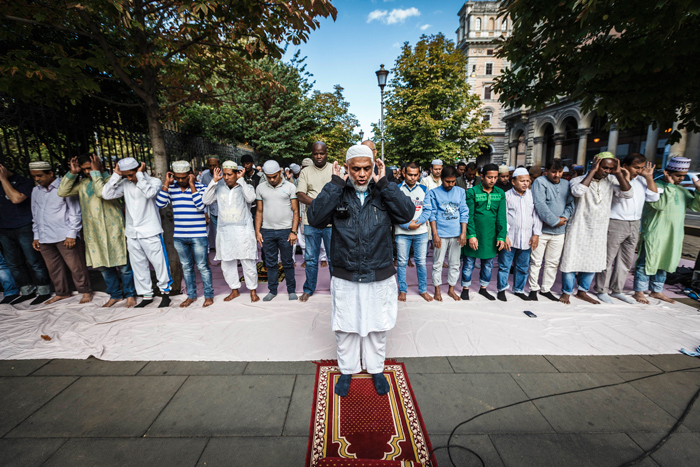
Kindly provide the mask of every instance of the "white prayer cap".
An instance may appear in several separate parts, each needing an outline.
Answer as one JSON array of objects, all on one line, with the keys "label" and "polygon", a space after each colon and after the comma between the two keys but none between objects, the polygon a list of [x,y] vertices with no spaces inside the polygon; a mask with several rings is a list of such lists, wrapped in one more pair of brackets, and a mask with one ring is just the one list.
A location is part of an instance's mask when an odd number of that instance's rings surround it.
[{"label": "white prayer cap", "polygon": [[443,161],[439,159],[436,159],[431,162],[431,166],[441,166],[443,165]]},{"label": "white prayer cap", "polygon": [[191,169],[190,163],[187,161],[176,161],[172,163],[172,171],[175,173],[186,173],[190,171]]},{"label": "white prayer cap", "polygon": [[138,161],[135,159],[131,157],[121,159],[118,163],[119,169],[122,171],[136,170],[140,165]]},{"label": "white prayer cap", "polygon": [[30,162],[29,165],[29,170],[47,170],[52,171],[53,169],[50,163],[45,161],[36,161],[34,162]]},{"label": "white prayer cap", "polygon": [[500,165],[498,169],[499,174],[503,174],[511,172],[510,171],[508,167],[509,166],[504,165]]},{"label": "white prayer cap", "polygon": [[515,169],[515,170],[513,174],[513,178],[524,175],[529,175],[529,172],[523,167],[522,167]]},{"label": "white prayer cap", "polygon": [[262,168],[263,172],[267,175],[272,175],[277,173],[281,171],[281,168],[278,162],[273,160],[269,160],[264,163],[264,164]]},{"label": "white prayer cap", "polygon": [[515,168],[513,166],[509,166],[508,168],[509,172],[514,172]]},{"label": "white prayer cap", "polygon": [[290,168],[294,174],[298,174],[301,170],[301,168],[298,164],[294,163],[292,163],[291,165],[290,163]]},{"label": "white prayer cap", "polygon": [[690,168],[691,159],[678,156],[673,157],[667,162],[665,170],[670,171],[677,172],[681,172],[688,171]]},{"label": "white prayer cap", "polygon": [[229,160],[226,161],[222,163],[222,169],[231,169],[235,171],[239,170],[238,169],[238,166],[236,162]]},{"label": "white prayer cap", "polygon": [[568,173],[570,171],[568,167],[569,166],[565,166],[563,169],[564,174],[565,173]]},{"label": "white prayer cap", "polygon": [[346,163],[353,158],[358,157],[367,157],[373,160],[373,153],[372,149],[367,146],[363,145],[355,145],[350,147],[347,151],[346,156]]},{"label": "white prayer cap", "polygon": [[310,158],[303,158],[301,166],[302,168],[311,166],[312,164],[313,166],[313,160]]}]

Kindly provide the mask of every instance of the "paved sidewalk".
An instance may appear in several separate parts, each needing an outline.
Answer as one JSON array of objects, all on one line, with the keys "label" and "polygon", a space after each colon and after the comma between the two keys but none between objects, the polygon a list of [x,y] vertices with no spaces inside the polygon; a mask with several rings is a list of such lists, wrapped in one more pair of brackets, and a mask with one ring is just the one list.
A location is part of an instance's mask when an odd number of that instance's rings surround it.
[{"label": "paved sidewalk", "polygon": [[[303,466],[307,446],[315,368],[311,362],[110,362],[91,360],[0,361],[0,466],[253,466]],[[654,445],[672,426],[700,385],[700,370],[666,374],[624,385],[524,403],[483,417],[460,429],[455,441],[477,451],[489,466],[616,466]],[[422,358],[403,360],[434,446],[444,444],[454,425],[483,411],[538,396],[624,381],[651,374],[700,366],[700,360],[680,355],[596,357],[535,356]],[[700,466],[700,407],[695,406],[676,434],[656,453],[639,466]],[[454,450],[456,465],[479,465],[461,450]],[[444,452],[437,457],[442,467],[450,466]]]}]

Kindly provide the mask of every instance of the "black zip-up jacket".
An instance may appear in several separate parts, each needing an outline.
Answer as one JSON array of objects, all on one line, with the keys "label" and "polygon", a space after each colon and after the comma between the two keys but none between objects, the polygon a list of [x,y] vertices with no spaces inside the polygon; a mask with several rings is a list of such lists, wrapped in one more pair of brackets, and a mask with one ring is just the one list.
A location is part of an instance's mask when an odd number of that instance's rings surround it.
[{"label": "black zip-up jacket", "polygon": [[[332,179],[312,202],[307,211],[308,222],[313,227],[322,228],[332,223],[332,232],[330,257],[334,276],[346,280],[356,282],[371,282],[385,280],[397,272],[393,266],[391,224],[403,224],[411,221],[415,213],[415,206],[411,200],[400,191],[397,184],[390,183],[385,176],[376,183],[369,181],[368,194],[362,206],[350,181],[345,181],[335,174]],[[342,207],[348,208],[349,216],[343,220]]]}]

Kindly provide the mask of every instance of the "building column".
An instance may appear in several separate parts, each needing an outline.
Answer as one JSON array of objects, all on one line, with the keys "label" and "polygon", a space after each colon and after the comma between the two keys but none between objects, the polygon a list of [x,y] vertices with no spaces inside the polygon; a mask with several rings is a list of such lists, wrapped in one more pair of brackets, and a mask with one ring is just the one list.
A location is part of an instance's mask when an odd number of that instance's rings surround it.
[{"label": "building column", "polygon": [[678,123],[674,122],[673,126],[673,130],[680,132],[681,136],[680,140],[672,145],[670,149],[669,156],[680,156],[684,157],[686,149],[687,141],[687,129],[678,129]]},{"label": "building column", "polygon": [[619,132],[615,124],[611,124],[608,139],[608,152],[610,152],[614,155],[616,155],[619,135]]},{"label": "building column", "polygon": [[514,141],[512,141],[508,143],[509,149],[508,158],[506,162],[505,160],[505,165],[512,165],[513,161],[515,161],[515,160],[517,156],[517,148],[518,142]]},{"label": "building column", "polygon": [[578,144],[577,161],[577,165],[586,166],[586,156],[588,135],[592,132],[592,128],[582,128],[577,130],[577,134],[579,138]]},{"label": "building column", "polygon": [[534,152],[533,165],[542,165],[542,158],[543,146],[545,139],[544,137],[533,137],[534,147]]},{"label": "building column", "polygon": [[656,156],[656,152],[658,144],[658,139],[660,127],[657,125],[656,129],[653,128],[653,123],[648,128],[647,132],[645,153],[645,157],[648,161],[655,162]]},{"label": "building column", "polygon": [[553,158],[556,159],[561,159],[562,148],[563,142],[565,135],[562,133],[554,133],[553,137],[555,144],[554,154]]}]

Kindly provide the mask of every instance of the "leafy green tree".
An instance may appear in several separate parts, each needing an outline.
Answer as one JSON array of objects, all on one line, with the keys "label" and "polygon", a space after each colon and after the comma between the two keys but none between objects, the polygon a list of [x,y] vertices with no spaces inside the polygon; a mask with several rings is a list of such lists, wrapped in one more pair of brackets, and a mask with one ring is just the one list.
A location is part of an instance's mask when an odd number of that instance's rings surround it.
[{"label": "leafy green tree", "polygon": [[471,92],[467,80],[467,63],[465,55],[456,49],[453,42],[439,35],[422,36],[414,48],[405,43],[392,71],[390,86],[385,95],[385,155],[387,162],[394,164],[412,160],[418,161],[425,165],[437,157],[451,164],[460,159],[478,155],[489,139],[483,135],[487,125],[482,120],[479,97]]},{"label": "leafy green tree", "polygon": [[[47,100],[52,96],[69,97],[76,100],[87,94],[97,93],[104,81],[118,81],[127,86],[132,98],[126,104],[142,106],[147,118],[157,176],[162,176],[168,169],[162,123],[186,104],[193,102],[215,103],[226,97],[224,79],[254,75],[268,79],[260,70],[253,68],[251,59],[281,56],[283,42],[298,44],[308,39],[309,32],[319,26],[318,17],[336,16],[336,10],[328,0],[167,0],[85,0],[80,2],[64,0],[0,0],[0,38],[12,37],[17,45],[0,55],[0,89],[20,93],[22,98]],[[115,105],[126,103],[111,99]]]},{"label": "leafy green tree", "polygon": [[512,64],[497,80],[494,88],[503,104],[516,107],[525,106],[539,108],[559,101],[562,96],[581,101],[582,109],[587,112],[594,109],[622,128],[646,125],[652,122],[679,122],[679,127],[700,132],[700,75],[697,71],[700,60],[700,1],[694,0],[502,0],[503,12],[513,19],[513,33],[503,44],[498,54]]},{"label": "leafy green tree", "polygon": [[311,101],[311,107],[316,126],[316,130],[311,138],[312,142],[321,141],[327,145],[329,160],[334,161],[343,161],[347,148],[358,142],[359,136],[354,134],[354,129],[360,125],[354,114],[349,112],[349,104],[342,95],[343,89],[340,85],[334,85],[334,92],[326,92],[314,91]]}]

